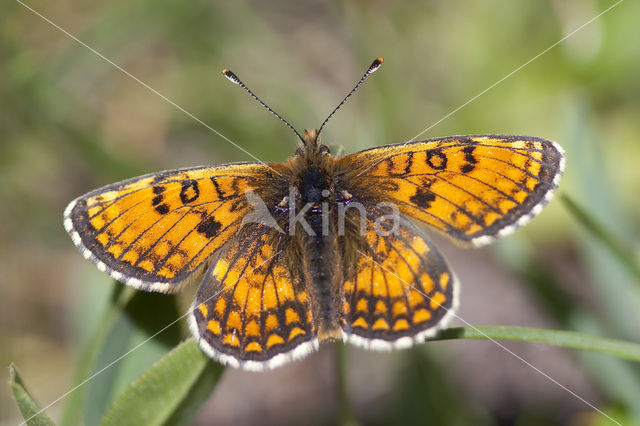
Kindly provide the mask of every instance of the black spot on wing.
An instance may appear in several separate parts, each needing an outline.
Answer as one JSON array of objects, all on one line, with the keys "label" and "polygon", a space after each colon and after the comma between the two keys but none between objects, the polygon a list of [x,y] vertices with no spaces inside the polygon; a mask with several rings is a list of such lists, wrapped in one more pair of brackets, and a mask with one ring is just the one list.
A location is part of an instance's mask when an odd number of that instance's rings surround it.
[{"label": "black spot on wing", "polygon": [[414,161],[414,153],[409,151],[405,166],[404,173],[405,175],[409,174],[413,165]]},{"label": "black spot on wing", "polygon": [[245,209],[246,205],[245,200],[241,199],[240,199],[233,201],[230,206],[228,211],[233,212]]},{"label": "black spot on wing", "polygon": [[474,170],[477,160],[473,155],[475,148],[474,146],[468,146],[462,149],[463,154],[464,152],[464,159],[467,163],[463,166],[462,165],[461,171],[464,173],[468,173]]},{"label": "black spot on wing", "polygon": [[168,213],[169,211],[169,206],[166,204],[161,204],[157,206],[155,206],[155,210],[159,213],[163,215]]},{"label": "black spot on wing", "polygon": [[221,228],[222,224],[214,219],[213,217],[209,217],[203,221],[199,224],[196,231],[208,238],[213,238]]},{"label": "black spot on wing", "polygon": [[427,156],[426,161],[428,165],[432,168],[436,170],[442,170],[446,169],[447,165],[447,156],[443,153],[441,149],[434,149],[426,151]]},{"label": "black spot on wing", "polygon": [[163,204],[165,187],[161,185],[153,186],[153,193],[157,195],[152,199],[152,205],[157,212],[164,215],[169,212],[169,208],[167,204]]},{"label": "black spot on wing", "polygon": [[413,196],[410,197],[410,201],[414,204],[419,206],[422,208],[429,208],[430,203],[434,201],[436,197],[434,193],[426,189],[418,188]]},{"label": "black spot on wing", "polygon": [[192,179],[182,181],[181,186],[182,186],[180,194],[180,198],[183,204],[187,204],[192,202],[196,200],[199,196],[199,189],[197,181]]},{"label": "black spot on wing", "polygon": [[211,177],[210,179],[214,187],[218,199],[224,199],[226,196],[221,190],[216,179],[218,178],[216,177]]}]

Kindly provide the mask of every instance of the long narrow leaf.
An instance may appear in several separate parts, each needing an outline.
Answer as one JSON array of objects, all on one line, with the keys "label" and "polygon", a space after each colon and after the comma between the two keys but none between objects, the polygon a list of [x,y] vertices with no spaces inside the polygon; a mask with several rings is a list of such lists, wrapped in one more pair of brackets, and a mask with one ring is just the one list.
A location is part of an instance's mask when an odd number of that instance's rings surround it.
[{"label": "long narrow leaf", "polygon": [[26,387],[14,365],[13,364],[9,366],[10,379],[9,384],[14,398],[26,423],[30,426],[47,426],[54,425],[53,421],[43,412],[42,413],[40,408],[26,388]]},{"label": "long narrow leaf", "polygon": [[92,380],[88,390],[84,420],[84,424],[97,424],[121,392],[142,374],[155,362],[180,343],[182,339],[181,330],[176,322],[180,315],[176,305],[175,297],[161,294],[137,291],[122,310],[95,363],[95,369],[101,369],[110,366]]},{"label": "long narrow leaf", "polygon": [[[112,294],[99,323],[98,327],[93,334],[83,351],[78,364],[73,382],[74,387],[79,385],[85,381],[92,373],[95,363],[114,324],[123,309],[135,293],[134,290],[126,287],[114,280]],[[81,386],[71,394],[64,408],[62,420],[62,424],[69,426],[83,424],[83,414],[85,411],[85,404],[88,391],[88,386]]]},{"label": "long narrow leaf", "polygon": [[198,380],[192,387],[187,395],[183,399],[179,406],[176,408],[171,416],[164,424],[174,426],[191,424],[192,419],[205,402],[209,399],[220,378],[224,368],[222,365],[214,362],[208,362]]},{"label": "long narrow leaf", "polygon": [[[197,407],[185,402],[194,395],[193,391],[198,391],[198,405],[201,405],[215,385],[220,374],[212,374],[212,370],[207,368],[211,363],[210,359],[202,352],[192,337],[179,345],[154,364],[141,376],[124,390],[116,399],[102,420],[101,425],[162,425],[175,422],[183,423],[185,419],[182,410],[189,414],[194,414]],[[203,392],[197,386],[205,373],[209,375],[206,388],[210,392]],[[223,371],[220,366],[218,372]]]},{"label": "long narrow leaf", "polygon": [[640,264],[634,250],[627,246],[621,241],[609,230],[566,194],[562,194],[561,199],[569,210],[580,223],[595,237],[617,257],[634,275],[640,284]]},{"label": "long narrow leaf", "polygon": [[536,342],[576,349],[602,353],[633,361],[640,362],[640,344],[596,336],[570,331],[554,330],[523,327],[499,326],[479,326],[475,327],[469,327],[451,328],[442,330],[433,340],[460,339],[480,339],[511,340],[529,342]]}]

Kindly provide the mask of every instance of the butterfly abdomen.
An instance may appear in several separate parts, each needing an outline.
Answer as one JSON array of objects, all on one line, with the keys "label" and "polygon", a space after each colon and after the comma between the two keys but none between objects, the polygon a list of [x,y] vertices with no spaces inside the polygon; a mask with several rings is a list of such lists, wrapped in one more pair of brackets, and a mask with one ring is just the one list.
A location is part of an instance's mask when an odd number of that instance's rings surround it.
[{"label": "butterfly abdomen", "polygon": [[341,262],[339,258],[339,252],[336,248],[336,239],[332,236],[319,234],[315,236],[303,235],[299,237],[303,245],[303,262],[304,274],[310,299],[311,307],[318,337],[321,341],[341,338],[340,319],[340,307],[342,279]]},{"label": "butterfly abdomen", "polygon": [[299,195],[296,214],[305,210],[303,219],[306,225],[299,224],[296,228],[296,235],[302,256],[302,265],[313,317],[317,335],[320,340],[331,340],[341,338],[340,317],[340,307],[342,279],[340,252],[337,248],[337,240],[333,217],[335,210],[332,202],[334,185],[329,173],[320,167],[307,169],[300,175],[296,183],[296,191]]}]

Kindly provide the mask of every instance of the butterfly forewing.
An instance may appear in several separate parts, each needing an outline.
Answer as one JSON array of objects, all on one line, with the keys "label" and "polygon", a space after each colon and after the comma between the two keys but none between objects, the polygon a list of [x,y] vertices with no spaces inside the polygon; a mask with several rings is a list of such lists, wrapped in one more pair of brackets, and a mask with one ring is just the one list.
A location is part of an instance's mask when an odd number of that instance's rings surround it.
[{"label": "butterfly forewing", "polygon": [[423,221],[460,243],[478,246],[484,245],[522,225],[541,210],[542,206],[550,200],[564,168],[563,150],[555,143],[544,139],[522,136],[486,135],[472,135],[441,138],[403,144],[389,145],[348,155],[340,159],[338,169],[344,170],[344,184],[355,194],[366,194],[368,198],[386,199],[394,202],[403,213]]},{"label": "butterfly forewing", "polygon": [[166,292],[175,291],[206,264],[211,255],[239,229],[243,217],[249,209],[245,195],[248,190],[260,190],[273,180],[273,171],[265,164],[229,164],[220,166],[183,169],[152,174],[109,185],[89,193],[73,201],[65,212],[65,226],[83,255],[116,279],[139,289]]}]

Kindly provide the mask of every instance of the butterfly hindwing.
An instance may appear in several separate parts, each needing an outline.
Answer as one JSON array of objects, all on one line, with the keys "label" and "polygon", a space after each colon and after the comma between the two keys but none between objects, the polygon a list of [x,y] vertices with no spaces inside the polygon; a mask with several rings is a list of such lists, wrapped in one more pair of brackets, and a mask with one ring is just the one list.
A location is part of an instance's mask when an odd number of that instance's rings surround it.
[{"label": "butterfly hindwing", "polygon": [[192,332],[198,337],[201,347],[212,357],[226,364],[250,370],[264,370],[303,356],[317,348],[318,342],[313,325],[307,291],[300,275],[287,257],[281,238],[288,238],[272,228],[257,224],[252,224],[242,228],[238,233],[211,263],[193,306],[190,321]]},{"label": "butterfly hindwing", "polygon": [[176,291],[189,279],[202,269],[211,255],[239,229],[243,217],[249,209],[244,195],[247,191],[264,186],[272,177],[272,170],[264,164],[239,163],[218,166],[183,169],[151,174],[109,185],[86,194],[71,202],[65,211],[65,227],[85,257],[119,281],[143,290],[166,292]]},{"label": "butterfly hindwing", "polygon": [[379,219],[379,214],[376,219],[368,218],[366,232],[357,254],[344,268],[346,275],[344,284],[343,325],[344,340],[370,349],[384,349],[406,347],[423,341],[443,326],[455,311],[457,284],[454,276],[437,250],[420,232],[415,226],[397,217],[394,225]]},{"label": "butterfly hindwing", "polygon": [[[338,169],[345,170],[343,181],[353,194],[370,193],[370,197],[394,202],[403,213],[423,221],[441,231],[459,243],[476,246],[488,244],[497,237],[508,234],[537,214],[550,199],[557,186],[564,167],[563,149],[549,140],[525,136],[482,135],[448,137],[375,148],[348,155],[340,159]],[[372,194],[367,188],[376,188]]]}]

